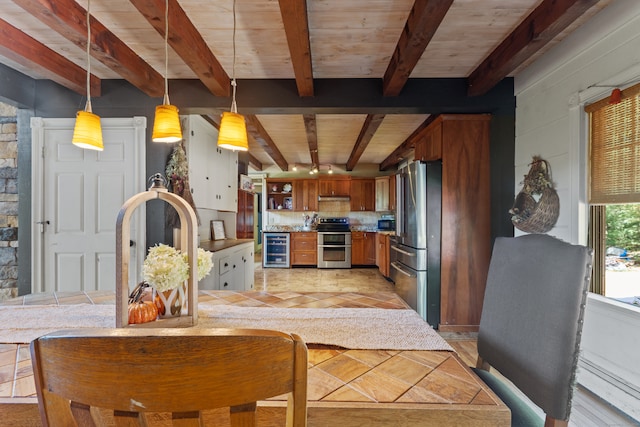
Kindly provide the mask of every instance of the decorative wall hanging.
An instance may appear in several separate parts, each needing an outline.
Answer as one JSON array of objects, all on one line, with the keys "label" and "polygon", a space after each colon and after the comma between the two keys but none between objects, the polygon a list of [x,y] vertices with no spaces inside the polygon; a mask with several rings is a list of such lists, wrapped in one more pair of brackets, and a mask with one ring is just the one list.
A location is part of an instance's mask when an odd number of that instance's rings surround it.
[{"label": "decorative wall hanging", "polygon": [[520,230],[529,233],[545,233],[552,229],[556,223],[559,215],[559,198],[551,178],[551,173],[549,163],[538,156],[534,156],[528,173],[524,178],[522,190],[517,195],[513,206],[509,211],[513,225]]}]

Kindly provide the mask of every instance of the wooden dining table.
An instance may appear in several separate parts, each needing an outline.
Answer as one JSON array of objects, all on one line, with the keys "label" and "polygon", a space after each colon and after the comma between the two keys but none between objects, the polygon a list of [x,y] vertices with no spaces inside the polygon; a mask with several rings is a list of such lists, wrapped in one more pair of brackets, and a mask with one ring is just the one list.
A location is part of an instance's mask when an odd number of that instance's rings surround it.
[{"label": "wooden dining table", "polygon": [[[353,349],[310,343],[308,354],[308,426],[365,426],[369,427],[386,426],[510,426],[510,412],[503,402],[487,387],[453,351],[414,350]],[[395,293],[381,292],[376,294],[338,293],[199,291],[199,304],[224,304],[238,307],[335,308],[364,308],[407,309],[406,304]],[[0,343],[0,425],[23,426],[40,425],[35,388],[28,343]],[[49,305],[114,304],[115,296],[114,292],[74,292],[30,295],[0,303],[0,307],[14,305],[45,306]],[[283,397],[258,403],[258,426],[284,425],[286,401]],[[208,416],[213,426],[225,416],[221,411],[214,411]]]}]

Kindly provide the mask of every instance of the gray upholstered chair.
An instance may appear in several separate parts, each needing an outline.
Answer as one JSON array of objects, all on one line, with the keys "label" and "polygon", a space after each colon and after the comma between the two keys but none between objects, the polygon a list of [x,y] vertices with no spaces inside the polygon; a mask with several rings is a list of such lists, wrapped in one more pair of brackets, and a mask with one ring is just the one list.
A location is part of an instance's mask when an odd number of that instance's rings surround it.
[{"label": "gray upholstered chair", "polygon": [[478,361],[475,371],[512,410],[512,426],[543,426],[543,419],[497,377],[488,372],[491,365],[546,413],[545,427],[567,426],[570,413],[588,285],[590,280],[592,254],[589,248],[564,242],[548,235],[534,234],[511,238],[498,238],[495,243],[489,269],[478,338]]}]

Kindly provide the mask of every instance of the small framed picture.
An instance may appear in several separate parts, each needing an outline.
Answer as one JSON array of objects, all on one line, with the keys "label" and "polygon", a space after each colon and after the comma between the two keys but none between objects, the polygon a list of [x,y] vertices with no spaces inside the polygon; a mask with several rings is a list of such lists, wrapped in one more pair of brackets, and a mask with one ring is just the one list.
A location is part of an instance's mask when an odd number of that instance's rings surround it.
[{"label": "small framed picture", "polygon": [[253,183],[250,177],[246,175],[241,174],[240,177],[240,189],[241,189],[248,192],[253,192],[255,188]]},{"label": "small framed picture", "polygon": [[215,241],[216,240],[222,240],[226,239],[224,225],[224,221],[222,220],[212,220],[210,224],[211,232],[211,239]]}]

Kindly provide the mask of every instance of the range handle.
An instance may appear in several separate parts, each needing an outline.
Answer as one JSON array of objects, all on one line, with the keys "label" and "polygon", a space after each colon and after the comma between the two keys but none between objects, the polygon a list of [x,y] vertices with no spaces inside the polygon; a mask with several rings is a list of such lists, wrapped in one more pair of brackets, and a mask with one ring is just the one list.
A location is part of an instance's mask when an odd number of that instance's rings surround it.
[{"label": "range handle", "polygon": [[415,278],[418,276],[417,275],[402,268],[398,262],[393,262],[392,261],[391,266],[401,273],[411,278]]}]

